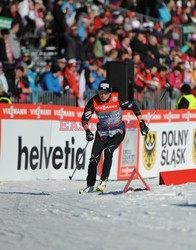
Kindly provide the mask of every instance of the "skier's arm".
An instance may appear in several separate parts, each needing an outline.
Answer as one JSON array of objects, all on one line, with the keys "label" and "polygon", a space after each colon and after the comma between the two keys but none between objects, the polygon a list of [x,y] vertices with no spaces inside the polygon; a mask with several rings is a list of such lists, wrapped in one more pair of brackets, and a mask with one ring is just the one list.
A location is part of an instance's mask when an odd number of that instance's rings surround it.
[{"label": "skier's arm", "polygon": [[146,125],[142,117],[140,110],[136,104],[132,101],[125,101],[127,102],[121,103],[122,110],[123,109],[125,109],[132,110],[137,118],[138,121],[140,126],[140,130],[142,135],[145,136],[148,134],[149,130],[149,129]]},{"label": "skier's arm", "polygon": [[128,101],[121,103],[120,101],[120,105],[123,110],[124,109],[128,110],[132,110],[137,118],[139,123],[142,121],[142,116],[139,108],[134,101]]},{"label": "skier's arm", "polygon": [[85,131],[88,129],[89,129],[88,123],[91,118],[93,113],[94,113],[93,100],[93,98],[91,98],[86,105],[82,116],[81,121],[83,127]]}]

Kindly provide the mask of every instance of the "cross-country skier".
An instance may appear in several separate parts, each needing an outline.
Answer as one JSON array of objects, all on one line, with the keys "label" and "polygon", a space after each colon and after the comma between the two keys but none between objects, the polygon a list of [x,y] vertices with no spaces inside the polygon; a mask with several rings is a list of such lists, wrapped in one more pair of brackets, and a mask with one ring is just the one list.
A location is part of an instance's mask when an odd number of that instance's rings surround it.
[{"label": "cross-country skier", "polygon": [[130,101],[123,103],[120,102],[116,93],[112,93],[110,85],[108,81],[105,80],[100,82],[98,89],[98,94],[89,100],[85,107],[83,115],[81,121],[85,131],[86,131],[86,140],[90,141],[94,139],[94,135],[89,128],[88,123],[91,118],[93,113],[95,112],[98,118],[97,128],[91,154],[90,162],[88,167],[87,186],[86,188],[80,190],[80,193],[84,193],[93,192],[96,180],[97,168],[102,151],[104,150],[104,161],[102,170],[101,179],[99,184],[96,188],[97,191],[103,191],[106,186],[110,172],[111,167],[112,163],[113,154],[123,140],[125,136],[125,124],[122,120],[122,109],[131,109],[134,113],[138,120],[140,127],[141,135],[146,136],[149,130],[144,121],[138,107],[134,102]]}]

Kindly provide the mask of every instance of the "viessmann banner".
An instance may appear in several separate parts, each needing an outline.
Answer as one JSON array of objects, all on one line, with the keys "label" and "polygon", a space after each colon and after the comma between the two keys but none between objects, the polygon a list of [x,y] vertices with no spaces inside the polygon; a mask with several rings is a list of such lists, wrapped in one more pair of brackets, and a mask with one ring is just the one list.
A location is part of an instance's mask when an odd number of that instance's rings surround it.
[{"label": "viessmann banner", "polygon": [[[24,180],[47,179],[68,179],[72,173],[86,145],[85,134],[80,122],[83,111],[81,108],[46,105],[15,105],[1,104],[0,115],[0,180]],[[156,113],[150,125],[151,131],[147,137],[141,137],[136,119],[132,111],[123,111],[123,119],[126,124],[127,130],[125,138],[122,144],[114,153],[113,162],[110,179],[118,180],[128,179],[134,166],[139,170],[143,177],[151,177],[158,176],[159,171],[177,169],[196,168],[196,111],[160,111]],[[86,151],[80,161],[76,172],[73,178],[82,180],[86,179],[87,170],[93,142],[90,142]],[[92,116],[90,127],[92,131],[96,132],[96,115]],[[148,120],[154,111],[143,111],[144,119]],[[103,154],[98,167],[98,175],[100,175],[103,161]]]}]

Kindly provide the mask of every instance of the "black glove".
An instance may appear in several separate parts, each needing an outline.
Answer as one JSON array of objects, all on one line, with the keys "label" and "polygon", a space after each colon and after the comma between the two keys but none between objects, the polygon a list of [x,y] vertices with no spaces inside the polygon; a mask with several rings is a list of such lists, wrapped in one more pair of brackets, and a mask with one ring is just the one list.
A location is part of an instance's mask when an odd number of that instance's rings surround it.
[{"label": "black glove", "polygon": [[140,124],[139,122],[140,127],[140,131],[142,135],[142,136],[146,136],[147,135],[149,131],[149,127],[147,126],[146,125],[144,121],[145,120],[141,120]]},{"label": "black glove", "polygon": [[86,140],[88,141],[92,141],[94,139],[94,135],[88,128],[86,131]]}]

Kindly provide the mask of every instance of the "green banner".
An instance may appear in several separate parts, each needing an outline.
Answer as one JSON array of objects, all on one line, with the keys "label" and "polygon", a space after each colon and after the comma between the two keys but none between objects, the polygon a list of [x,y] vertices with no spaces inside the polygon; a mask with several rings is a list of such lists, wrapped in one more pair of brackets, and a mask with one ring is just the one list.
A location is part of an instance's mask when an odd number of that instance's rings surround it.
[{"label": "green banner", "polygon": [[10,29],[12,21],[12,18],[2,17],[0,17],[0,29],[5,29],[3,28]]},{"label": "green banner", "polygon": [[183,33],[184,35],[189,34],[191,34],[195,32],[196,26],[193,24],[185,24],[187,25],[183,25],[182,29],[183,27]]}]

